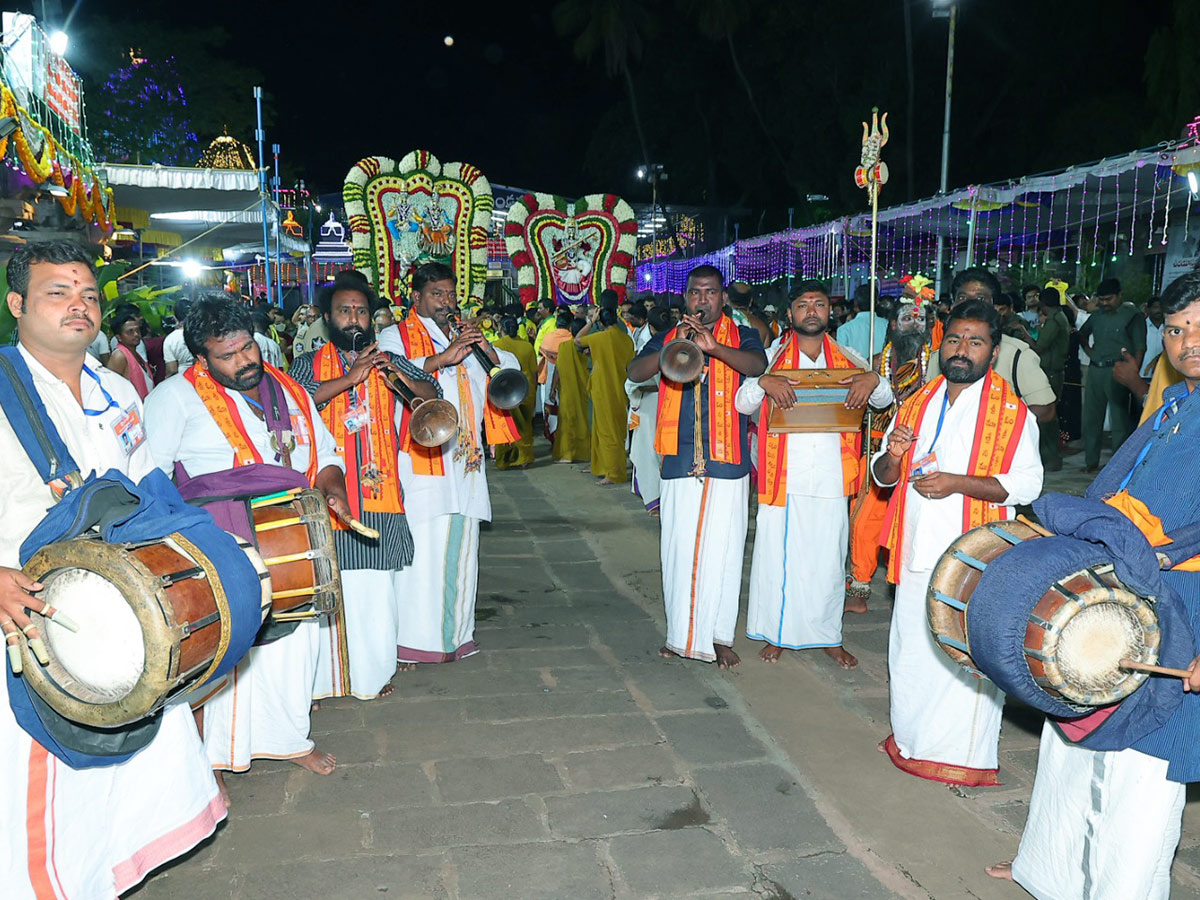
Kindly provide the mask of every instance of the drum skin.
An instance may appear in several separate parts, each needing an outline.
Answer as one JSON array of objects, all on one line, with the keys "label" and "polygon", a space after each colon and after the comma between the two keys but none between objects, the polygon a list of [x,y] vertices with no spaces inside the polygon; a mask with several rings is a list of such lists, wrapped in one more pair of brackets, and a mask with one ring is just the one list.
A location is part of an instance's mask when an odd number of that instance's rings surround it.
[{"label": "drum skin", "polygon": [[[135,615],[142,632],[145,654],[142,679],[123,697],[106,703],[87,699],[87,690],[72,687],[70,676],[53,659],[49,667],[40,666],[24,644],[24,674],[33,689],[59,714],[75,722],[101,727],[115,727],[137,721],[160,709],[169,698],[199,685],[195,681],[211,667],[221,641],[222,618],[217,599],[200,562],[190,557],[175,541],[176,534],[162,540],[137,544],[110,544],[98,539],[82,538],[53,543],[41,548],[24,566],[25,575],[42,582],[59,570],[78,568],[97,573],[118,588]],[[270,589],[269,575],[252,548],[240,541],[259,574],[264,617]],[[31,617],[42,631],[53,626],[36,613]]]},{"label": "drum skin", "polygon": [[[309,489],[265,506],[251,500],[251,513],[258,550],[270,572],[273,591],[272,616],[293,612],[311,606],[314,614],[333,613],[339,608],[341,600],[341,583],[328,507],[319,491]],[[307,558],[283,562],[277,560],[301,555]]]}]

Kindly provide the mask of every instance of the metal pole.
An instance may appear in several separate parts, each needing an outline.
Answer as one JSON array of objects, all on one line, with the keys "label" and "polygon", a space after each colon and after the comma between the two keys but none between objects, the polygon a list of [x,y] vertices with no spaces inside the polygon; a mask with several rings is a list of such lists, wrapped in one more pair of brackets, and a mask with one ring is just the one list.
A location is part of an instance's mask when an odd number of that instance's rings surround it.
[{"label": "metal pole", "polygon": [[275,228],[276,234],[276,279],[278,299],[277,305],[282,309],[283,305],[283,277],[281,244],[282,232],[280,219],[281,205],[281,185],[279,171],[279,160],[280,144],[273,144],[272,149],[274,161],[274,174],[273,181],[276,216]]},{"label": "metal pole", "polygon": [[964,268],[971,268],[974,264],[974,259],[975,239],[979,198],[978,193],[978,189],[970,194],[971,207],[969,221],[965,264]]},{"label": "metal pole", "polygon": [[270,249],[268,222],[268,197],[265,172],[264,147],[265,134],[262,124],[262,86],[257,86],[253,89],[257,110],[257,126],[255,134],[258,145],[258,161],[264,248],[264,268],[265,290],[269,301],[271,295],[270,269],[269,265]]},{"label": "metal pole", "polygon": [[[789,243],[792,239],[791,233],[793,226],[793,221],[794,207],[788,207],[788,219]],[[789,297],[791,292],[793,277],[793,267],[789,267],[787,279],[787,289]]]},{"label": "metal pole", "polygon": [[874,339],[876,320],[877,272],[876,273],[877,256],[878,189],[879,185],[873,183],[870,187],[872,204],[871,231],[870,295],[869,320],[869,337],[868,362],[873,361],[875,353]]},{"label": "metal pole", "polygon": [[[944,113],[944,122],[940,179],[940,194],[944,196],[948,186],[948,171],[953,73],[957,15],[957,3],[951,6],[949,22]],[[935,302],[940,299],[943,273],[945,249],[945,235],[939,232],[937,244],[937,265],[935,275]]]}]

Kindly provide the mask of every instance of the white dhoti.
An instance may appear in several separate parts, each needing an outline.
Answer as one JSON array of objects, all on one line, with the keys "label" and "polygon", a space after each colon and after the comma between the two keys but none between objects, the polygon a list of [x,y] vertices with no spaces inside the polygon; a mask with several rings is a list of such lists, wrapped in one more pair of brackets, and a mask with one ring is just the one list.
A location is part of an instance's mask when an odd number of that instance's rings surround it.
[{"label": "white dhoti", "polygon": [[1037,772],[1027,821],[1013,869],[1014,879],[1038,900],[1081,898],[1092,900],[1169,900],[1171,865],[1180,837],[1186,786],[1166,780],[1168,762],[1130,749],[1114,752],[1094,752],[1068,742],[1048,721],[1042,731]]},{"label": "white dhoti", "polygon": [[653,398],[643,404],[641,410],[637,413],[639,420],[637,427],[631,432],[630,459],[633,468],[632,479],[632,492],[639,496],[648,511],[659,508],[661,494],[660,459],[654,448],[656,425],[656,408]]},{"label": "white dhoti", "polygon": [[323,616],[318,620],[320,635],[313,699],[320,699],[345,695],[344,682],[348,674],[351,695],[364,700],[376,697],[395,674],[397,663],[395,636],[399,625],[396,572],[365,569],[341,571],[343,594],[343,614],[339,617]]},{"label": "white dhoti", "polygon": [[190,709],[184,704],[165,709],[158,732],[150,744],[124,763],[75,771],[33,741],[14,721],[3,687],[0,683],[0,763],[5,773],[5,788],[0,794],[0,883],[5,900],[37,900],[57,898],[112,898],[130,889],[155,868],[184,853],[213,832],[226,813],[198,736]]},{"label": "white dhoti", "polygon": [[893,733],[887,748],[897,766],[925,778],[959,784],[997,784],[998,748],[1004,694],[988,679],[972,677],[937,647],[926,623],[926,594],[932,571],[916,572],[903,568],[897,586],[889,640],[890,718]]},{"label": "white dhoti", "polygon": [[478,573],[479,519],[450,513],[413,525],[415,553],[412,565],[396,574],[396,592],[400,605],[398,628],[394,631],[396,655],[400,662],[411,663],[449,662],[478,652],[474,641],[475,613]]},{"label": "white dhoti", "polygon": [[845,563],[849,532],[847,500],[843,497],[824,498],[787,494],[785,506],[758,505],[748,600],[747,638],[794,650],[823,647],[836,647],[842,644],[842,625],[845,585]]},{"label": "white dhoti", "polygon": [[738,612],[748,517],[749,477],[737,479],[691,478],[666,479],[662,482],[661,511],[661,561],[667,624],[666,647],[681,656],[708,661],[715,660],[714,644],[732,645]]},{"label": "white dhoti", "polygon": [[252,648],[230,677],[226,686],[205,703],[203,720],[204,742],[212,768],[245,772],[250,767],[252,758],[289,759],[305,756],[315,745],[309,738],[310,715],[320,634],[317,621],[301,621],[294,632],[269,644]]}]

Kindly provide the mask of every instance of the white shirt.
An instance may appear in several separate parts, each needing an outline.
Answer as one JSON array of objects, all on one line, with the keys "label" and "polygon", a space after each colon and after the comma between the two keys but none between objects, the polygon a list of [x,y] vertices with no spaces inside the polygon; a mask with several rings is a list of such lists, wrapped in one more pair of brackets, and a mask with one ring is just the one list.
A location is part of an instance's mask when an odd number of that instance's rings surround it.
[{"label": "white shirt", "polygon": [[[130,381],[88,360],[86,366],[99,378],[99,382],[84,373],[80,383],[83,408],[76,400],[67,384],[53,375],[19,344],[20,352],[29,368],[37,391],[52,421],[84,478],[93,472],[101,473],[114,468],[137,482],[154,467],[143,431],[141,442],[137,441],[137,431],[144,427],[142,404]],[[0,458],[4,460],[2,484],[0,488],[0,565],[19,568],[19,546],[56,502],[52,491],[41,479],[4,415],[0,410]],[[123,430],[133,445],[128,454],[113,427],[131,413],[131,427]],[[117,406],[110,409],[104,391],[108,392]],[[106,410],[101,415],[87,416],[85,410]]]},{"label": "white shirt", "polygon": [[[841,435],[837,433],[789,434],[782,435],[786,445],[787,461],[786,493],[822,498],[839,498],[845,495],[840,441]],[[739,389],[735,398],[735,406],[741,414],[754,416],[760,412],[765,393],[759,384],[759,378],[747,378]],[[889,381],[881,378],[869,399],[870,406],[881,409],[888,407],[895,397]],[[803,352],[798,353],[798,369],[821,369],[828,368],[823,348],[815,360]],[[854,365],[869,370],[870,366],[854,351],[839,344],[840,349]],[[773,363],[789,335],[785,333],[768,347],[767,356]]]},{"label": "white shirt", "polygon": [[[1077,332],[1081,331],[1084,325],[1090,317],[1091,313],[1080,309],[1076,311],[1074,327]],[[1084,349],[1081,341],[1078,354],[1081,365],[1086,366],[1090,365],[1090,358]]]},{"label": "white shirt", "polygon": [[1163,352],[1162,325],[1155,326],[1147,318],[1146,323],[1146,347],[1141,374],[1144,378],[1152,378],[1157,357]]},{"label": "white shirt", "polygon": [[[938,471],[964,475],[969,468],[984,378],[963,389],[953,404],[945,405],[946,383],[941,384],[928,401],[923,417],[917,424],[917,439],[911,459],[920,460],[936,449]],[[952,494],[942,499],[929,499],[918,493],[910,480],[905,502],[903,566],[912,572],[931,571],[947,547],[962,534],[963,494]],[[1013,506],[1030,503],[1040,495],[1043,482],[1043,470],[1038,447],[1039,433],[1035,417],[1026,409],[1026,418],[1009,471],[993,475],[1009,494],[1002,505],[1009,507],[1008,518],[1013,516]],[[871,459],[872,478],[876,461],[886,453],[888,439],[896,424],[897,416],[887,430],[880,450]],[[944,405],[945,413],[940,434],[937,425]],[[876,480],[882,487],[891,487]]]},{"label": "white shirt", "polygon": [[269,337],[256,332],[254,335],[255,340],[259,347],[262,355],[263,361],[281,370],[284,368],[284,357],[281,349],[278,343]]},{"label": "white shirt", "polygon": [[[188,380],[178,374],[167,379],[152,391],[145,401],[149,448],[154,464],[169,474],[173,474],[175,461],[180,461],[192,477],[233,468],[235,461],[235,451]],[[283,465],[270,443],[271,434],[239,391],[228,392],[253,444],[265,463]],[[314,439],[307,431],[305,419],[289,393],[285,392],[297,447],[291,451],[291,468],[303,472],[307,468]],[[316,433],[317,471],[331,465],[345,470],[332,436],[320,418],[311,398],[306,398]]]},{"label": "white shirt", "polygon": [[184,339],[183,328],[179,326],[165,338],[163,344],[163,355],[165,363],[176,362],[178,367],[177,371],[182,372],[194,364],[194,357],[188,348]]},{"label": "white shirt", "polygon": [[649,341],[653,335],[651,328],[649,323],[645,323],[633,331],[632,337],[634,344],[635,355],[640,352]]},{"label": "white shirt", "polygon": [[[466,472],[465,458],[454,460],[456,440],[452,439],[441,448],[445,476],[414,474],[411,455],[403,452],[399,454],[398,469],[404,489],[406,514],[411,522],[427,521],[440,515],[457,514],[482,520],[491,520],[491,509],[484,466],[473,472]],[[460,426],[464,425],[458,389],[458,366],[465,366],[470,383],[476,430],[481,447],[486,450],[483,422],[488,374],[472,353],[458,365],[441,368],[436,374],[445,399],[454,405],[460,416]],[[378,332],[378,349],[407,357],[398,326],[392,325]],[[443,352],[451,342],[433,319],[419,317],[428,332],[436,352]],[[501,369],[519,369],[519,363],[513,354],[496,347]],[[425,356],[409,359],[417,368],[424,368]]]}]

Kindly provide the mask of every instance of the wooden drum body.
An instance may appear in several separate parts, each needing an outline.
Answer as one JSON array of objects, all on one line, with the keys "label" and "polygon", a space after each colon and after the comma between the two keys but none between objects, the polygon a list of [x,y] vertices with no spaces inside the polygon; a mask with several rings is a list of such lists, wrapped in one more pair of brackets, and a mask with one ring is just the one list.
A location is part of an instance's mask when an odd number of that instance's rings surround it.
[{"label": "wooden drum body", "polygon": [[329,509],[321,492],[311,489],[287,491],[250,499],[250,508],[257,547],[271,576],[272,591],[270,618],[275,622],[290,622],[336,612],[341,606],[342,590]]},{"label": "wooden drum body", "polygon": [[865,373],[864,369],[797,369],[772,371],[766,374],[784,377],[793,383],[796,404],[788,411],[771,404],[767,429],[773,433],[855,433],[861,430],[866,408],[849,409],[844,405],[850,389],[839,383],[843,379]]},{"label": "wooden drum body", "polygon": [[[1034,682],[1045,694],[1081,708],[1117,703],[1135,691],[1149,677],[1144,673],[1125,670],[1118,665],[1124,657],[1147,663],[1156,663],[1162,637],[1152,602],[1132,592],[1118,579],[1111,564],[1097,564],[1063,575],[1048,571],[1041,597],[1001,596],[993,584],[985,595],[990,604],[1012,604],[1013,615],[1026,619],[1020,651]],[[964,669],[979,678],[989,674],[978,661],[987,648],[972,649],[969,608],[988,566],[1019,544],[1042,539],[1032,527],[1019,522],[1007,521],[982,525],[962,535],[945,551],[933,572],[927,596],[927,623],[938,646]]]},{"label": "wooden drum body", "polygon": [[[73,633],[35,613],[30,615],[43,637],[51,663],[43,668],[23,641],[24,677],[46,703],[66,719],[97,727],[119,727],[151,715],[171,699],[209,680],[224,658],[232,626],[229,602],[212,561],[179,533],[161,539],[139,543],[109,544],[97,538],[78,538],[44,546],[25,564],[24,573],[46,586],[37,596],[73,619],[80,629]],[[249,543],[238,541],[259,575],[261,622],[270,608],[271,581],[264,564]]]}]

